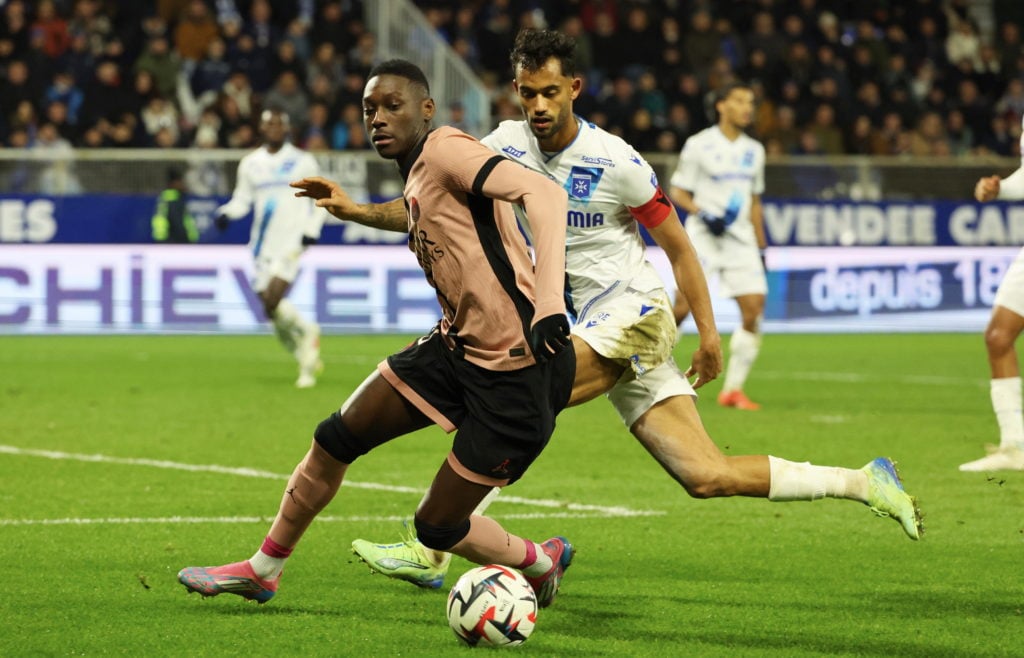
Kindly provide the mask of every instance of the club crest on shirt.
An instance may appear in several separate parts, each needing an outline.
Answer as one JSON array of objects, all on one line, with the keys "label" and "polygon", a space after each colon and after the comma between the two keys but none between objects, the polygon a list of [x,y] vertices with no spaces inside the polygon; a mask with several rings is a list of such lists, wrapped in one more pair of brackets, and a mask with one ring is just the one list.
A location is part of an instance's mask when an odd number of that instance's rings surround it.
[{"label": "club crest on shirt", "polygon": [[599,167],[589,167],[573,166],[565,183],[565,188],[570,198],[580,201],[587,202],[591,199],[603,174],[604,169]]}]

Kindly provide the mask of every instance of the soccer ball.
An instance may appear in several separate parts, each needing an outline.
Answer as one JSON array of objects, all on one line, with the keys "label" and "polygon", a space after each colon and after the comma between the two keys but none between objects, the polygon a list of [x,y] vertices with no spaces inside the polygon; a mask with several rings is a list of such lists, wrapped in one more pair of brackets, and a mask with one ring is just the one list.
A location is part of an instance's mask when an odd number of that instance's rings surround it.
[{"label": "soccer ball", "polygon": [[498,647],[515,646],[524,643],[535,627],[537,608],[537,600],[531,585],[518,571],[504,566],[492,564],[475,568],[462,575],[450,591],[447,602],[447,614],[449,625],[457,637],[467,645],[487,644]]}]

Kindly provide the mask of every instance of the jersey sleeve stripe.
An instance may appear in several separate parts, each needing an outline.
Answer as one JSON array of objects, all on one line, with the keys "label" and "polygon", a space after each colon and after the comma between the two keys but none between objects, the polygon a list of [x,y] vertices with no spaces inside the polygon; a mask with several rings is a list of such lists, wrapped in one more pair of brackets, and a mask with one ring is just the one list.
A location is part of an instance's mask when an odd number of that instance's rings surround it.
[{"label": "jersey sleeve stripe", "polygon": [[[516,273],[501,237],[494,215],[494,201],[484,196],[473,195],[468,198],[468,204],[473,217],[473,223],[483,251],[492,270],[506,293],[512,301],[520,320],[524,338],[529,338],[534,311],[534,304],[518,286],[516,282]],[[499,160],[505,159],[498,155]]]},{"label": "jersey sleeve stripe", "polygon": [[472,194],[479,196],[483,196],[483,185],[493,169],[501,162],[505,160],[504,156],[496,155],[486,161],[477,174],[472,185]]}]

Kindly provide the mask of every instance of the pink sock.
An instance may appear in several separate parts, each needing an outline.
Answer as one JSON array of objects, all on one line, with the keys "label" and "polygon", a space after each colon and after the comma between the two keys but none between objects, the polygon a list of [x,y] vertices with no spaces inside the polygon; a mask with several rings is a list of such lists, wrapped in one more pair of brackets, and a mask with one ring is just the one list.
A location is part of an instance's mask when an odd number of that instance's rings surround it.
[{"label": "pink sock", "polygon": [[537,559],[537,555],[536,544],[533,542],[528,540],[524,540],[526,555],[522,563],[517,566],[518,569],[522,570],[533,565]]},{"label": "pink sock", "polygon": [[270,557],[279,558],[288,558],[294,549],[284,547],[272,540],[269,535],[265,539],[261,547],[261,551]]}]

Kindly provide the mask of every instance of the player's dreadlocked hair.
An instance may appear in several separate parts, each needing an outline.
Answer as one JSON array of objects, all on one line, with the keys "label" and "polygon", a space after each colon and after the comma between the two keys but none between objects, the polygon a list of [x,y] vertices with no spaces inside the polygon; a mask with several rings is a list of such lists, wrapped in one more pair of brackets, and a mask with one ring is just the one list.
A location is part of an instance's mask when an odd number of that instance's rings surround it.
[{"label": "player's dreadlocked hair", "polygon": [[557,31],[532,28],[524,28],[517,35],[510,56],[513,72],[521,68],[528,71],[535,71],[540,69],[548,59],[554,57],[560,62],[562,73],[567,76],[574,76],[576,71],[575,41],[567,35]]},{"label": "player's dreadlocked hair", "polygon": [[430,93],[429,84],[425,75],[421,69],[415,64],[409,61],[401,59],[391,59],[374,66],[368,75],[367,80],[380,75],[394,75],[405,78],[414,83],[422,86],[424,91],[428,97]]}]

